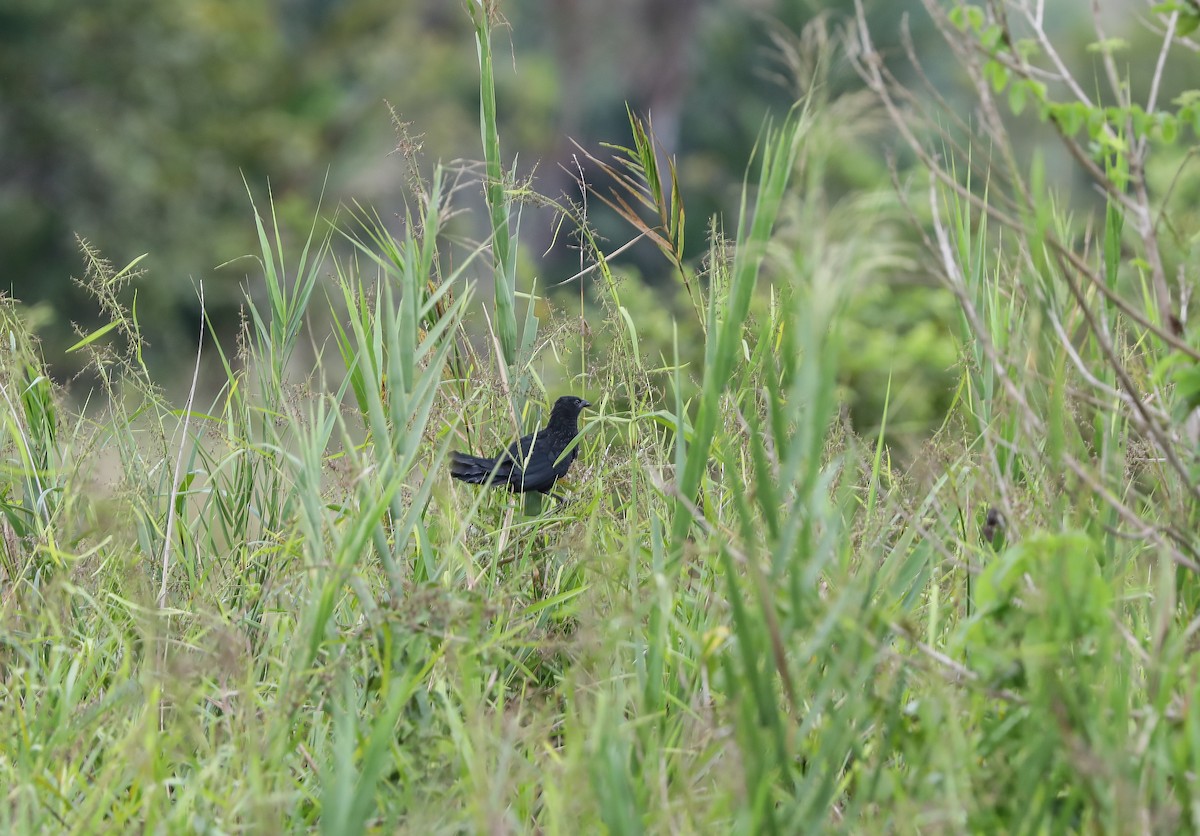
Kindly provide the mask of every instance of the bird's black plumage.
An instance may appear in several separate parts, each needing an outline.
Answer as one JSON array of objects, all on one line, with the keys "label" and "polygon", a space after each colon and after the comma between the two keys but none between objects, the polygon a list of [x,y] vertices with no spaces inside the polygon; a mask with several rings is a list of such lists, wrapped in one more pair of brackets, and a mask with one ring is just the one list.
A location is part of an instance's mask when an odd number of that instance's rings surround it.
[{"label": "bird's black plumage", "polygon": [[504,486],[514,493],[540,492],[548,494],[557,480],[566,474],[576,455],[576,449],[563,453],[578,434],[578,417],[583,408],[590,406],[589,401],[573,396],[564,396],[557,399],[552,409],[547,425],[535,433],[524,436],[495,458],[478,457],[455,451],[451,453],[451,474],[453,478],[473,484]]}]

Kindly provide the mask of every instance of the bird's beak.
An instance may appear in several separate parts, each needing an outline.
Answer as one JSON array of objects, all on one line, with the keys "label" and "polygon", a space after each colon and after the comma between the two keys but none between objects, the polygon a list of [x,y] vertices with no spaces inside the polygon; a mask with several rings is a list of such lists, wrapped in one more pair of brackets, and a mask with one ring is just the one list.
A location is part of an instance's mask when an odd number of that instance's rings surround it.
[{"label": "bird's beak", "polygon": [[584,399],[581,399],[581,407],[584,408],[588,408],[592,406],[592,404],[588,401]]}]

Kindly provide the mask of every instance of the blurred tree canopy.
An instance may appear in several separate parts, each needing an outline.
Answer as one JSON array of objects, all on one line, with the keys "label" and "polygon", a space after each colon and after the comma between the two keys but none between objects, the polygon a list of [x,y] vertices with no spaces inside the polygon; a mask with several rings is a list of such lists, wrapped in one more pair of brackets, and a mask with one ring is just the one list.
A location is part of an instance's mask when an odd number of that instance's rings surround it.
[{"label": "blurred tree canopy", "polygon": [[[402,199],[403,173],[387,155],[393,142],[385,99],[410,121],[432,159],[478,158],[476,67],[468,17],[461,4],[442,0],[112,0],[94,5],[62,0],[0,0],[0,252],[5,253],[9,291],[28,306],[43,303],[42,329],[50,359],[65,372],[72,364],[56,350],[71,339],[70,323],[88,324],[94,308],[70,280],[82,270],[75,235],[85,237],[119,266],[148,252],[137,303],[157,353],[166,357],[191,351],[196,279],[206,279],[210,314],[238,304],[241,267],[214,272],[215,267],[254,248],[245,185],[261,193],[269,182],[278,205],[300,225],[307,225],[329,174],[327,205],[349,195],[382,206]],[[728,208],[765,113],[787,109],[793,95],[770,76],[779,69],[768,49],[768,18],[796,27],[820,9],[820,3],[671,0],[512,0],[498,6],[511,25],[513,62],[501,62],[500,93],[506,155],[538,168],[538,187],[553,195],[574,185],[557,165],[569,159],[572,137],[593,150],[601,142],[626,140],[625,104],[652,115],[666,150],[679,153],[695,204],[692,216],[699,245],[709,213]],[[549,242],[548,224],[530,234],[534,244]]]},{"label": "blurred tree canopy", "polygon": [[269,180],[280,210],[307,226],[328,173],[335,198],[387,153],[388,117],[382,99],[402,88],[414,106],[437,122],[437,100],[449,96],[458,112],[474,94],[475,70],[466,60],[470,44],[455,16],[422,15],[420,4],[409,2],[276,0],[113,0],[97,5],[67,0],[5,0],[0,3],[0,148],[0,251],[5,253],[9,290],[26,304],[46,303],[43,331],[52,361],[66,362],[56,350],[70,337],[68,322],[88,322],[93,307],[70,282],[82,269],[74,235],[85,237],[119,265],[147,251],[148,278],[139,285],[139,312],[160,358],[190,351],[196,329],[179,327],[196,316],[193,280],[207,278],[210,314],[239,302],[238,280],[245,270],[228,269],[211,278],[215,266],[253,249],[253,232],[245,184],[261,194]]},{"label": "blurred tree canopy", "polygon": [[[389,155],[396,142],[386,101],[410,124],[430,163],[480,157],[477,65],[469,17],[461,2],[442,0],[110,0],[92,5],[66,0],[0,0],[0,240],[9,291],[26,305],[41,333],[50,365],[65,377],[77,370],[63,348],[95,323],[95,306],[71,281],[82,269],[75,235],[82,236],[119,267],[146,252],[146,275],[136,284],[137,307],[159,371],[166,375],[193,352],[198,310],[194,284],[205,280],[208,313],[220,328],[235,329],[248,261],[217,267],[256,249],[247,187],[262,198],[269,182],[277,211],[298,230],[308,228],[324,191],[323,215],[351,197],[391,217],[405,198],[405,168]],[[831,33],[854,16],[848,0],[504,0],[497,9],[510,26],[497,32],[499,110],[504,156],[545,195],[576,192],[577,142],[599,156],[602,142],[628,143],[626,106],[649,115],[665,152],[676,155],[688,212],[689,251],[701,255],[712,215],[733,216],[750,153],[768,112],[780,117],[798,96],[796,69],[779,33],[799,32],[815,15],[828,14]],[[929,422],[946,383],[942,292],[918,273],[882,279],[862,300],[862,330],[848,354],[845,380],[866,424],[877,417],[890,363],[906,345],[904,378],[921,382],[910,421]],[[829,201],[860,189],[891,188],[884,158],[889,138],[869,131],[840,133],[828,169]],[[579,269],[566,235],[555,241],[549,216],[530,208],[521,225],[526,254],[542,287]],[[900,52],[905,25],[918,52],[939,41],[917,2],[866,2],[874,32],[893,34],[885,49]],[[623,256],[617,266],[668,294],[673,273],[649,245]],[[593,200],[591,221],[615,247],[633,235]],[[847,64],[828,72],[826,100],[862,86]],[[1156,59],[1135,43],[1126,54],[1131,67]],[[950,62],[922,53],[932,74]],[[1090,24],[1080,19],[1078,49],[1084,51]],[[1052,8],[1069,28],[1071,3]],[[1169,78],[1169,93],[1187,82]]]}]

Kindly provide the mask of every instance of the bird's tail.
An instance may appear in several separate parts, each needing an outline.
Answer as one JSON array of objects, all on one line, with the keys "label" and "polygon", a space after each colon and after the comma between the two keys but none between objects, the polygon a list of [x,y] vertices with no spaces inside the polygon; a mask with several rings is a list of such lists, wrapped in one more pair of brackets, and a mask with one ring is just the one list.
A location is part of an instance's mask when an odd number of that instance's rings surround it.
[{"label": "bird's tail", "polygon": [[[472,484],[489,484],[498,479],[504,480],[502,474],[494,474],[498,460],[491,458],[477,457],[456,451],[452,451],[450,455],[450,473],[453,478]],[[505,468],[501,465],[501,472]]]}]

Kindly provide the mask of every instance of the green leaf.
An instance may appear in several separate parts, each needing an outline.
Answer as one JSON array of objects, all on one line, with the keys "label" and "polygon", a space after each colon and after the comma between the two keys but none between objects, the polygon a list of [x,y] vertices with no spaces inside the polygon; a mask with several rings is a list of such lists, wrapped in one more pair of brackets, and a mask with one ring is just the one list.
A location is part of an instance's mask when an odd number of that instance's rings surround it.
[{"label": "green leaf", "polygon": [[1194,364],[1189,367],[1177,371],[1174,375],[1177,396],[1183,401],[1189,411],[1200,406],[1200,364]]},{"label": "green leaf", "polygon": [[980,41],[985,50],[991,52],[995,51],[1002,41],[1004,33],[1002,28],[998,25],[993,24],[983,31],[980,37]]},{"label": "green leaf", "polygon": [[1057,122],[1064,133],[1069,136],[1076,134],[1083,126],[1088,114],[1088,107],[1081,103],[1071,103],[1066,105],[1055,106],[1053,110]]},{"label": "green leaf", "polygon": [[1149,132],[1151,116],[1140,109],[1131,108],[1131,119],[1135,136],[1140,137],[1144,136]]},{"label": "green leaf", "polygon": [[1009,79],[1009,71],[1004,65],[997,61],[989,61],[985,64],[984,71],[985,77],[988,81],[994,92],[1000,93],[1007,86]]},{"label": "green leaf", "polygon": [[196,473],[192,471],[184,476],[180,481],[175,494],[175,511],[177,515],[182,515],[189,488],[196,478]]},{"label": "green leaf", "polygon": [[85,337],[67,349],[66,353],[72,353],[90,344],[114,329],[118,324],[117,320],[103,326]]},{"label": "green leaf", "polygon": [[1178,122],[1175,116],[1168,114],[1160,114],[1158,120],[1158,124],[1162,139],[1166,144],[1174,144],[1178,135]]},{"label": "green leaf", "polygon": [[985,21],[984,13],[981,7],[969,5],[964,3],[956,6],[949,11],[948,18],[953,25],[961,31],[970,30],[979,33]]},{"label": "green leaf", "polygon": [[1009,101],[1010,107],[1014,115],[1020,115],[1025,106],[1027,89],[1025,83],[1022,82],[1013,84],[1009,91]]},{"label": "green leaf", "polygon": [[1087,52],[1113,54],[1119,52],[1129,50],[1129,42],[1122,38],[1107,38],[1088,45]]},{"label": "green leaf", "polygon": [[966,6],[966,19],[968,24],[973,30],[977,32],[981,30],[985,21],[984,13],[982,8],[977,6]]},{"label": "green leaf", "polygon": [[625,322],[629,332],[632,350],[633,350],[636,362],[641,365],[640,351],[637,330],[629,311],[623,306],[619,306],[618,311]]},{"label": "green leaf", "polygon": [[1016,46],[1016,52],[1022,59],[1028,62],[1040,53],[1040,45],[1035,39],[1029,38],[1024,38],[1017,41]]}]

